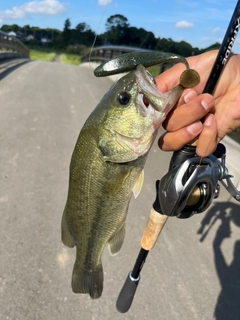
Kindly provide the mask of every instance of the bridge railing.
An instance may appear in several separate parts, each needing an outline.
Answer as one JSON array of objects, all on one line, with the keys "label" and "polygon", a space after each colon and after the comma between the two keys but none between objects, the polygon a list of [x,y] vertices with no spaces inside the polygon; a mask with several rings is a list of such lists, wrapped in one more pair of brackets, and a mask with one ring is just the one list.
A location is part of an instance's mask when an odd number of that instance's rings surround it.
[{"label": "bridge railing", "polygon": [[81,62],[96,61],[104,61],[115,58],[116,57],[122,54],[130,52],[144,52],[149,51],[151,50],[137,48],[133,47],[123,46],[116,46],[110,45],[112,46],[103,46],[97,47],[91,50],[88,54],[84,55],[81,59]]},{"label": "bridge railing", "polygon": [[16,38],[7,34],[7,33],[0,31],[0,56],[2,56],[2,58],[11,58],[16,56],[22,56],[28,58],[29,58],[29,51],[27,47],[20,41]]}]

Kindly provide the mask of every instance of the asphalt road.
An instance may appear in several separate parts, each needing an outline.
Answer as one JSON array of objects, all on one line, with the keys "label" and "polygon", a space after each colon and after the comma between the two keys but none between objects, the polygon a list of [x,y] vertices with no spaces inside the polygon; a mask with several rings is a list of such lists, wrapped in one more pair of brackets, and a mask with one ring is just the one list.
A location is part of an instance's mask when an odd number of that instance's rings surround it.
[{"label": "asphalt road", "polygon": [[[127,314],[119,314],[115,307],[116,299],[128,273],[132,268],[140,248],[140,241],[151,206],[155,196],[154,186],[156,178],[161,178],[166,172],[171,154],[162,152],[154,145],[149,156],[145,171],[145,182],[140,196],[131,202],[128,215],[126,237],[122,250],[117,256],[111,257],[106,249],[103,256],[104,280],[104,292],[100,299],[93,301],[86,295],[79,295],[72,293],[70,283],[75,254],[75,249],[70,249],[63,246],[60,239],[60,224],[68,187],[68,169],[71,155],[79,132],[85,120],[104,94],[112,84],[112,80],[93,77],[91,68],[84,66],[80,67],[41,62],[28,62],[7,73],[0,74],[0,179],[0,320],[67,320],[113,320],[127,319],[154,320],[211,320],[239,320],[240,308],[240,278],[239,274],[240,256],[240,223],[239,204],[230,200],[225,191],[206,213],[184,220],[173,218],[169,219],[154,249],[150,252],[146,263],[141,273],[142,277],[132,306]],[[200,227],[204,234],[213,220],[215,221],[203,241],[201,241]]]}]

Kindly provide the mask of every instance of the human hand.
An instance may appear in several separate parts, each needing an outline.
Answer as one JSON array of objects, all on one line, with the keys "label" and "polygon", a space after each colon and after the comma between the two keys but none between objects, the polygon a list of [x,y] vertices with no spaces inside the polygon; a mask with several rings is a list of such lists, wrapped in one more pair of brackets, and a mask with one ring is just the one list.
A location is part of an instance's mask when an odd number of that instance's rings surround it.
[{"label": "human hand", "polygon": [[[213,97],[208,94],[201,94],[203,90],[217,55],[218,51],[211,51],[200,55],[187,58],[190,67],[198,71],[201,79],[199,84],[194,89],[188,89],[184,91],[175,109],[170,112],[163,124],[164,129],[168,132],[159,138],[159,147],[165,151],[171,151],[178,150],[186,144],[191,142],[198,137],[196,144],[196,151],[199,156],[204,157],[213,152],[218,142],[228,133],[240,127],[240,55],[232,55],[224,69],[214,92]],[[185,67],[181,64],[180,63],[168,70],[155,78],[156,84],[161,91],[165,92],[172,89],[179,81],[179,77]]]}]

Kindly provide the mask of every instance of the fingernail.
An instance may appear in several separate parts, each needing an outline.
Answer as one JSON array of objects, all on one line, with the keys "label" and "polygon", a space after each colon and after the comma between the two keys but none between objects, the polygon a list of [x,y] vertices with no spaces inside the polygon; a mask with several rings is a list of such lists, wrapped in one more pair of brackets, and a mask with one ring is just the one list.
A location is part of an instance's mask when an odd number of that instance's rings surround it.
[{"label": "fingernail", "polygon": [[201,122],[197,122],[197,123],[192,124],[187,127],[186,128],[188,132],[192,135],[196,135],[196,134],[201,132],[202,128],[202,124]]},{"label": "fingernail", "polygon": [[204,125],[207,126],[211,126],[213,123],[213,116],[214,115],[211,114],[207,115],[207,116],[204,121]]},{"label": "fingernail", "polygon": [[183,98],[184,102],[187,103],[194,99],[196,96],[197,98],[197,93],[193,90],[191,90],[187,92]]},{"label": "fingernail", "polygon": [[214,100],[212,96],[210,94],[206,94],[203,99],[202,98],[201,104],[205,110],[207,110],[211,109],[211,108],[213,105]]}]

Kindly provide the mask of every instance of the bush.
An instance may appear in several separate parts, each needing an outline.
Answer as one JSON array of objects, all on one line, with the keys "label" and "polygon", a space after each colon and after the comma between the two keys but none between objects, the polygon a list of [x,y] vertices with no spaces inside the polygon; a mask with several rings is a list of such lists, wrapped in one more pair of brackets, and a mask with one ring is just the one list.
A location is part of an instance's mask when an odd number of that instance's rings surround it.
[{"label": "bush", "polygon": [[67,53],[72,54],[77,54],[82,55],[86,48],[86,46],[85,45],[77,44],[75,45],[71,45],[67,46],[66,51]]},{"label": "bush", "polygon": [[67,54],[61,54],[60,57],[60,62],[64,64],[66,64],[79,65],[80,63],[80,57],[79,55]]},{"label": "bush", "polygon": [[50,52],[46,52],[35,50],[30,50],[30,59],[33,60],[38,60],[47,61],[51,62],[55,60],[56,54],[57,53],[52,52],[48,53]]}]

